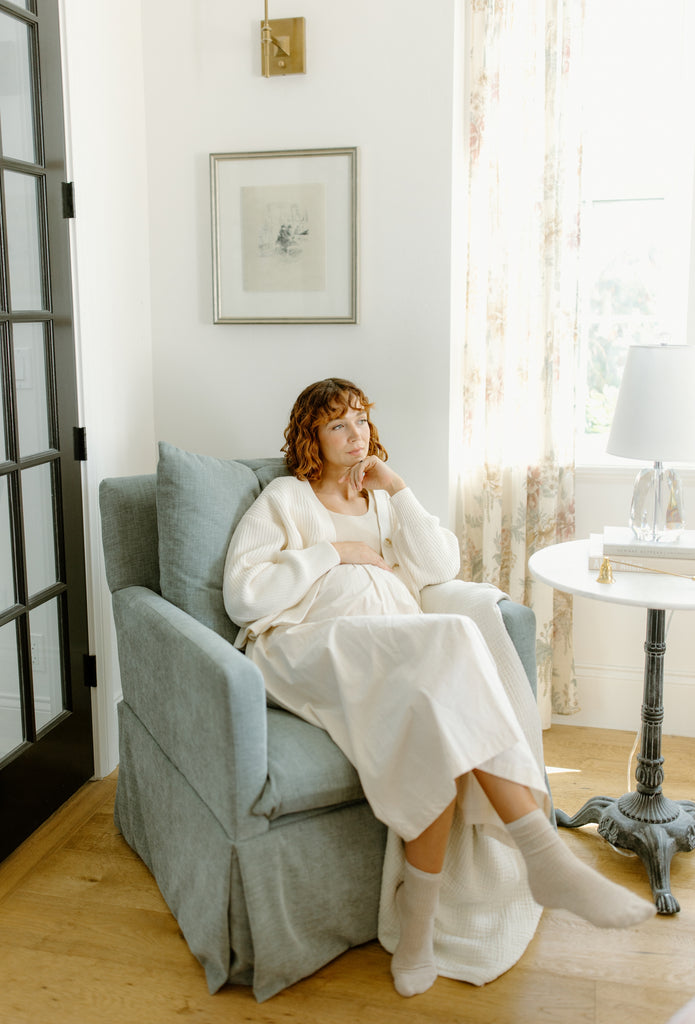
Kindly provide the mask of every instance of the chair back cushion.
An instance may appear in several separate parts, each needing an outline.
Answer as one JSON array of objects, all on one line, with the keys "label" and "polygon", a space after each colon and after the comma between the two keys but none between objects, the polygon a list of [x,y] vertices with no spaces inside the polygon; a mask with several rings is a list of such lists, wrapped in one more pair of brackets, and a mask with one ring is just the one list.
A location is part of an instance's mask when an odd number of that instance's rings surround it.
[{"label": "chair back cushion", "polygon": [[238,628],[228,619],[223,605],[222,588],[224,560],[231,536],[241,517],[259,494],[262,486],[283,470],[282,459],[250,460],[246,463],[188,452],[161,441],[156,478],[156,494],[160,587],[162,596],[233,643]]}]

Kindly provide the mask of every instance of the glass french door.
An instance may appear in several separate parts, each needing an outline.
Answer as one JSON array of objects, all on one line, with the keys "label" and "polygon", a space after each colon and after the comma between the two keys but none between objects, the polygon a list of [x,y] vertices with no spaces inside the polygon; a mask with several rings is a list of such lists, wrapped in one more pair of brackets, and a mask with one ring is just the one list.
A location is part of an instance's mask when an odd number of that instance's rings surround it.
[{"label": "glass french door", "polygon": [[57,0],[0,0],[0,841],[0,859],[12,850],[93,774],[90,690],[84,684],[89,667],[80,465],[74,452],[78,417],[64,177],[64,143]]}]

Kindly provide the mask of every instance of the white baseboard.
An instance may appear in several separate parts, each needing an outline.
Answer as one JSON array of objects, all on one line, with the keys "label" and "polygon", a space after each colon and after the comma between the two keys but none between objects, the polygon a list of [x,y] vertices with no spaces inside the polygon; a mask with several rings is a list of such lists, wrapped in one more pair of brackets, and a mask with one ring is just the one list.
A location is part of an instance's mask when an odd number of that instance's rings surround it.
[{"label": "white baseboard", "polygon": [[[643,671],[639,669],[628,669],[611,666],[575,665],[580,711],[573,715],[552,715],[552,724],[560,724],[632,731],[639,730],[643,685]],[[695,676],[685,673],[666,673],[664,680],[664,716],[663,735],[695,736]]]},{"label": "white baseboard", "polygon": [[[4,711],[17,712],[21,712],[21,700],[19,694],[15,692],[0,692],[0,712]],[[35,713],[37,717],[42,715],[50,718],[52,713],[51,701],[48,697],[36,696],[34,704],[35,708]]]}]

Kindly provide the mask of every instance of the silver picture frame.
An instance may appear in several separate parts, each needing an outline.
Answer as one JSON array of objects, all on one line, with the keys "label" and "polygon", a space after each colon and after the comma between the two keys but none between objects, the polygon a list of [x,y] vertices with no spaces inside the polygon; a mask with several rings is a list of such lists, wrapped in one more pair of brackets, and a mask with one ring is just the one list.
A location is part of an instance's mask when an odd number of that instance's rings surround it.
[{"label": "silver picture frame", "polygon": [[210,154],[213,268],[213,315],[215,324],[358,323],[358,151],[356,147]]}]

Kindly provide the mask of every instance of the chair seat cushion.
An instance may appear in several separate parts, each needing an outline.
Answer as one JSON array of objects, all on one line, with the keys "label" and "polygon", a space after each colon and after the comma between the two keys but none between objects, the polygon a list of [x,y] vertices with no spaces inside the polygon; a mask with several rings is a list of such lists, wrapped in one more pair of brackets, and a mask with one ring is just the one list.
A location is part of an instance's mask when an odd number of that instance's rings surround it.
[{"label": "chair seat cushion", "polygon": [[286,815],[306,812],[365,799],[357,772],[326,732],[283,710],[268,708],[268,778],[263,791],[252,812],[273,821]]}]

